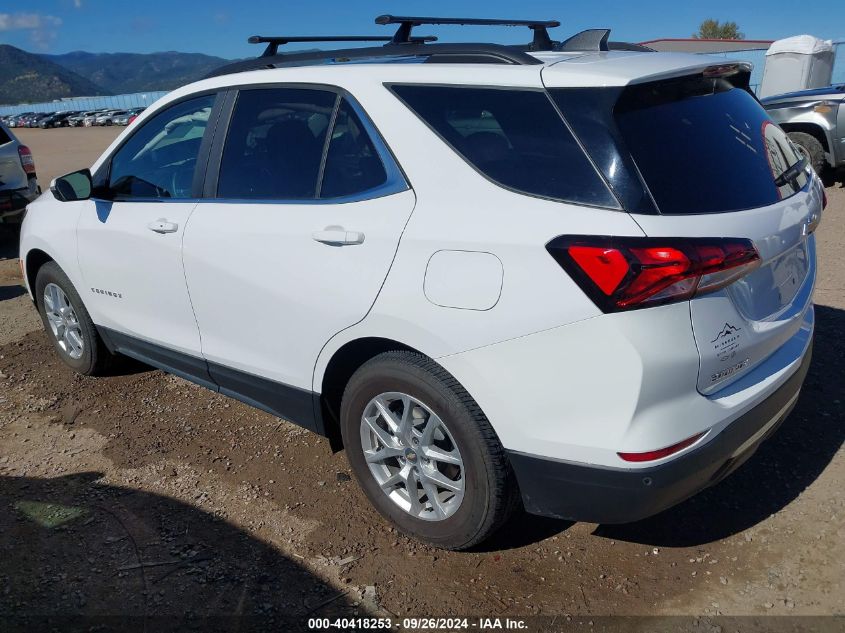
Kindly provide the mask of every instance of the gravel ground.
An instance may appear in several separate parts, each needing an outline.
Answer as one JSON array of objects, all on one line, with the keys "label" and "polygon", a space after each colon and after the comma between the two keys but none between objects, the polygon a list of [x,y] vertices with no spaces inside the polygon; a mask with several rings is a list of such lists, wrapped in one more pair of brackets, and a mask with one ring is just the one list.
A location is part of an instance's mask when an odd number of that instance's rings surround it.
[{"label": "gravel ground", "polygon": [[[828,615],[845,613],[845,469],[843,411],[845,338],[845,188],[828,187],[829,205],[818,233],[820,266],[816,294],[818,326],[813,364],[796,409],[778,433],[748,463],[721,484],[654,518],[624,526],[574,524],[519,515],[484,549],[467,553],[442,552],[413,542],[391,530],[368,505],[350,477],[344,454],[332,454],[326,441],[285,422],[158,371],[132,366],[122,375],[96,380],[75,375],[56,360],[27,296],[20,289],[15,236],[0,239],[0,615],[64,614],[205,615],[254,615],[262,622],[337,614],[522,616],[677,615]],[[117,132],[108,129],[16,130],[33,150],[42,180],[90,164]]]}]

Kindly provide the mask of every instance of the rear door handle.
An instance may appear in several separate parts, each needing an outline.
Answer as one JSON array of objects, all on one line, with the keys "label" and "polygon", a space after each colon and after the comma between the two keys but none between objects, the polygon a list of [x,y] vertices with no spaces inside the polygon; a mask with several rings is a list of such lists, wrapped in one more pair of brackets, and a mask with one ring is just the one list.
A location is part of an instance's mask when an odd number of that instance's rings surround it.
[{"label": "rear door handle", "polygon": [[160,234],[175,233],[178,229],[178,224],[169,221],[164,218],[161,218],[148,224],[147,228],[152,231]]},{"label": "rear door handle", "polygon": [[365,237],[363,232],[347,231],[342,227],[334,226],[330,226],[321,231],[316,231],[312,233],[312,237],[315,241],[329,245],[355,245],[363,243]]}]

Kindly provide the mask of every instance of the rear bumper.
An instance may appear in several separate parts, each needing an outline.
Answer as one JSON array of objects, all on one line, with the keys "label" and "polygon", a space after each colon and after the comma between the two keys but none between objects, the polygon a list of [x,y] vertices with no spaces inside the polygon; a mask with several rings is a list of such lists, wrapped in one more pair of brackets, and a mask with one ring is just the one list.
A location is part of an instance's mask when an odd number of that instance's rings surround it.
[{"label": "rear bumper", "polygon": [[0,190],[0,224],[8,223],[11,224],[20,224],[27,206],[39,196],[37,183],[32,187],[15,190]]},{"label": "rear bumper", "polygon": [[526,510],[533,514],[565,519],[597,523],[628,523],[659,513],[723,479],[748,459],[765,439],[771,435],[788,415],[794,406],[811,362],[812,344],[806,351],[799,369],[765,400],[730,424],[711,440],[673,460],[650,468],[626,469],[591,466],[547,459],[510,451],[509,457],[517,478]]}]

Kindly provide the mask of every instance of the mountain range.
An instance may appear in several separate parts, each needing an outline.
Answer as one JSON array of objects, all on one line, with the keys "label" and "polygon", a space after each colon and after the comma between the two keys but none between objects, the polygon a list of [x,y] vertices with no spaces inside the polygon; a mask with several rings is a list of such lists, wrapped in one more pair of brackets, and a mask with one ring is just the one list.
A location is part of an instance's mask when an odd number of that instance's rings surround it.
[{"label": "mountain range", "polygon": [[14,47],[0,44],[0,103],[11,104],[45,101],[67,97],[91,96],[165,90],[170,90],[200,78],[230,61],[222,58],[194,53],[166,52],[145,54],[127,53],[90,53],[80,51],[57,55],[42,55],[30,53]]},{"label": "mountain range", "polygon": [[109,94],[109,91],[95,84],[84,77],[40,56],[28,53],[20,49],[7,45],[0,45],[0,103],[10,104],[46,101],[68,96],[91,96]]}]

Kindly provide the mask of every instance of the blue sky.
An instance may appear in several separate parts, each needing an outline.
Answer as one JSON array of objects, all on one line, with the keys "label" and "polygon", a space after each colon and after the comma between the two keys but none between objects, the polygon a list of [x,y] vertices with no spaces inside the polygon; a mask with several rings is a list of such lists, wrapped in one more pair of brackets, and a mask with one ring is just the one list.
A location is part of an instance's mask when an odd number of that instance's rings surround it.
[{"label": "blue sky", "polygon": [[[208,53],[230,58],[251,56],[259,52],[244,41],[251,34],[389,34],[388,28],[373,25],[373,17],[382,13],[455,16],[559,19],[564,25],[551,33],[558,39],[588,27],[610,27],[613,31],[612,38],[638,42],[662,37],[689,37],[704,18],[736,21],[749,39],[774,39],[804,33],[832,39],[845,38],[845,2],[838,0],[823,3],[823,9],[802,10],[802,3],[791,0],[710,0],[706,2],[675,0],[605,0],[601,2],[529,0],[521,2],[490,0],[483,2],[409,1],[325,0],[321,2],[273,0],[203,0],[143,0],[139,3],[109,0],[0,0],[0,42],[36,52],[59,53],[77,50],[96,52],[149,52],[171,50]],[[481,40],[515,43],[528,40],[528,31],[504,28],[497,29],[436,27],[442,41]],[[436,30],[420,29],[420,34]]]}]

